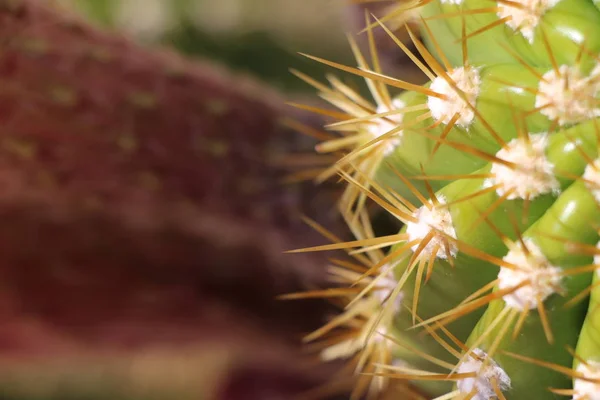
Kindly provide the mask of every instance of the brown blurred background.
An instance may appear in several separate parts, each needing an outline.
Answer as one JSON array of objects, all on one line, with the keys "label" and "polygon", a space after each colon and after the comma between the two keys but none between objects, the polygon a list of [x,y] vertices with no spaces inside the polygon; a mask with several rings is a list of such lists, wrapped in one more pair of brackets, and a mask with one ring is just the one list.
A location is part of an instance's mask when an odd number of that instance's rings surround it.
[{"label": "brown blurred background", "polygon": [[[342,0],[28,0],[0,6],[0,45],[5,46],[0,61],[1,110],[0,178],[5,187],[0,198],[0,244],[2,283],[0,290],[0,400],[143,400],[147,399],[266,400],[346,398],[352,379],[338,374],[340,365],[321,365],[315,355],[301,346],[301,337],[323,322],[334,308],[324,301],[276,302],[276,295],[322,286],[326,261],[325,255],[284,255],[283,251],[326,241],[300,221],[304,213],[342,236],[348,234],[333,211],[338,188],[334,182],[317,188],[312,182],[283,184],[290,171],[274,161],[294,152],[310,151],[315,142],[282,124],[291,118],[318,129],[323,121],[285,105],[285,101],[317,102],[312,89],[288,72],[293,67],[319,79],[329,70],[296,54],[304,52],[345,63],[353,63],[345,35],[362,27],[363,9]],[[413,79],[402,54],[382,36],[380,42],[387,72]],[[87,21],[100,28],[87,28]]]}]

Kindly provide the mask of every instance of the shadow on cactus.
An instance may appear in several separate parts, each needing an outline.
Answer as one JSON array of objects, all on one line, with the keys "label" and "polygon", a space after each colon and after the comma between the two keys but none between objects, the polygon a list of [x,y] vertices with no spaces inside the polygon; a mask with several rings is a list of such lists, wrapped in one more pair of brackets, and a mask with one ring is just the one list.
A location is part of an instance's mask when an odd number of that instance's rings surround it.
[{"label": "shadow on cactus", "polygon": [[[334,77],[329,87],[300,74],[334,107],[314,110],[334,120],[325,128],[329,137],[315,148],[319,153],[336,153],[336,159],[320,178],[337,177],[347,186],[338,206],[356,240],[301,249],[294,252],[343,250],[353,261],[336,261],[331,268],[333,288],[304,294],[331,298],[340,303],[342,312],[306,340],[323,340],[322,359],[346,358],[358,378],[354,397],[378,398],[392,382],[400,381],[428,395],[413,394],[414,398],[477,400],[498,399],[554,399],[563,396],[577,400],[600,400],[600,338],[598,329],[600,190],[600,57],[600,11],[594,2],[583,0],[429,0],[395,2],[388,16],[367,18],[364,33],[373,39],[373,29],[384,29],[430,81],[420,86],[380,72],[376,40],[370,40],[370,55],[363,55],[350,40],[357,60],[357,68],[314,57],[316,61],[365,79],[372,98],[367,99]],[[370,225],[370,208],[373,204],[404,225],[398,234],[381,236]],[[417,21],[419,32],[407,27],[412,47],[395,37],[388,25]]]}]

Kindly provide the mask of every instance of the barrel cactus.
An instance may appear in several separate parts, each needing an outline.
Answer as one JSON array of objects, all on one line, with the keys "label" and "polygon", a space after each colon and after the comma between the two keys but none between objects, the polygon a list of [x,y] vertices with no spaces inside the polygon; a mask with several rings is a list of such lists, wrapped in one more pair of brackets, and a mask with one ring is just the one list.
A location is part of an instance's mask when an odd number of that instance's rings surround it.
[{"label": "barrel cactus", "polygon": [[[333,76],[326,85],[298,71],[297,75],[316,88],[320,97],[338,109],[312,109],[332,119],[315,150],[319,153],[336,156],[336,162],[321,173],[320,179],[339,179],[346,187],[338,206],[356,240],[342,241],[317,226],[333,242],[294,251],[345,251],[350,259],[334,259],[330,268],[332,288],[287,296],[291,298],[329,296],[342,312],[305,339],[309,342],[318,341],[322,360],[345,359],[358,378],[352,397],[378,397],[391,382],[406,382],[406,399],[412,393],[416,398],[449,399],[554,399],[563,396],[576,400],[600,400],[600,248],[598,244],[600,220],[600,3],[590,0],[415,0],[394,3],[386,16],[367,15],[365,31],[371,47],[364,52],[350,39],[357,63],[355,67],[316,57],[309,58],[366,80],[368,96]],[[404,81],[401,76],[387,76],[380,68],[374,30],[384,30],[430,80],[424,86]],[[372,226],[373,205],[403,225],[398,233],[382,236]],[[398,26],[409,21],[410,46],[396,37],[391,26]]]}]

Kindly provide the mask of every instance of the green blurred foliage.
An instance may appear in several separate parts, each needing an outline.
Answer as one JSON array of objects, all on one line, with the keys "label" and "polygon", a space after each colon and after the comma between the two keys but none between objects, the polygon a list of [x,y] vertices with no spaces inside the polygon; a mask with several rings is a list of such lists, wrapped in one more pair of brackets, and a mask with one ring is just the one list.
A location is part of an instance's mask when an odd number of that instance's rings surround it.
[{"label": "green blurred foliage", "polygon": [[[313,1],[306,1],[306,8],[315,11],[315,18],[307,18],[309,12],[301,13],[285,36],[280,30],[293,15],[269,15],[264,4],[283,0],[263,0],[261,5],[252,6],[255,0],[228,0],[229,4],[236,4],[246,13],[255,11],[259,16],[244,16],[237,24],[227,25],[230,21],[223,21],[224,28],[215,30],[214,26],[219,26],[219,21],[212,22],[212,27],[203,26],[199,13],[210,7],[217,7],[213,0],[207,2],[203,0],[62,0],[66,4],[73,7],[101,25],[132,32],[139,40],[152,44],[159,44],[172,47],[189,56],[210,58],[223,63],[236,70],[254,75],[283,91],[313,93],[313,89],[291,74],[288,69],[294,68],[315,77],[322,77],[328,71],[325,67],[298,54],[298,50],[343,62],[351,62],[352,58],[342,35],[331,36],[333,31],[344,32],[342,27],[331,28],[332,23],[339,25],[341,19],[334,6],[327,6],[325,11],[316,9]],[[139,14],[134,15],[136,2],[148,6],[137,8]],[[265,25],[261,30],[255,26],[264,18]],[[252,19],[253,25],[244,22]],[[151,10],[155,6],[162,9]],[[318,17],[319,12],[326,14]],[[139,22],[141,26],[133,26]]]},{"label": "green blurred foliage", "polygon": [[289,72],[289,68],[294,68],[313,76],[321,76],[325,74],[325,67],[297,54],[291,53],[272,38],[272,36],[264,32],[252,32],[229,36],[216,37],[200,30],[188,23],[183,22],[175,31],[169,33],[160,41],[164,44],[171,45],[187,55],[206,57],[221,61],[234,69],[250,73],[278,88],[285,91],[306,91],[313,93],[313,89],[295,77]]}]

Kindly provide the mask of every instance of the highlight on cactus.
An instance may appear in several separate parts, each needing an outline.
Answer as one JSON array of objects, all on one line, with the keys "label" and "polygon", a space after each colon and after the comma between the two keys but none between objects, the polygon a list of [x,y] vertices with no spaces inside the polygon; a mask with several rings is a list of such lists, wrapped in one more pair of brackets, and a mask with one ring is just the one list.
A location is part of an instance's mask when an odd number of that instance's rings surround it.
[{"label": "highlight on cactus", "polygon": [[[345,242],[312,221],[306,220],[327,240],[293,252],[331,251],[331,287],[283,296],[288,299],[327,297],[340,311],[322,327],[304,338],[317,349],[323,362],[343,358],[356,378],[352,398],[381,398],[390,387],[403,388],[399,398],[480,400],[495,399],[547,399],[600,400],[600,3],[589,0],[357,0],[366,4],[377,2],[389,4],[387,15],[365,14],[365,48],[358,46],[354,34],[349,35],[355,66],[309,55],[310,59],[330,67],[329,85],[297,71],[293,72],[317,90],[326,107],[295,105],[328,118],[315,149],[331,163],[318,172],[317,183],[330,178],[346,188],[337,206],[354,239]],[[422,85],[383,72],[375,31],[384,32],[429,80]],[[398,233],[380,233],[374,218],[383,214],[398,222]],[[366,82],[364,90],[346,83],[352,76]],[[404,28],[406,39],[396,34]]]}]

